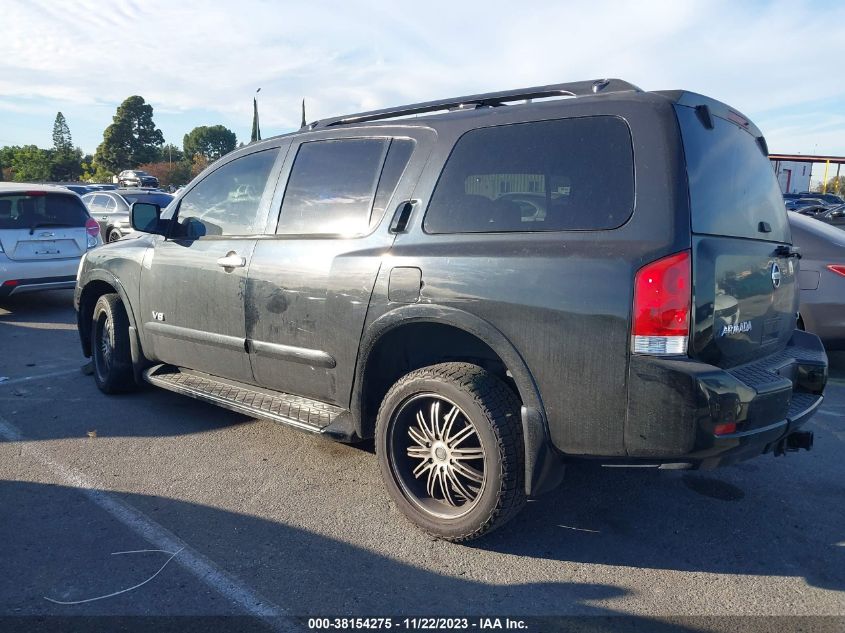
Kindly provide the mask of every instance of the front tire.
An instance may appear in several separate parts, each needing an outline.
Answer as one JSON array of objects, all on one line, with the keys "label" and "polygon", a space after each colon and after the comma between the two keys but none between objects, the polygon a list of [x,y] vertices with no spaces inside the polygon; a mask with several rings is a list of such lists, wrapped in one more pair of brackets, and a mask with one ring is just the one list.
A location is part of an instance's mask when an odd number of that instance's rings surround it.
[{"label": "front tire", "polygon": [[114,293],[101,295],[94,307],[91,334],[91,349],[95,380],[98,387],[104,393],[110,394],[128,391],[135,387],[131,358],[129,335],[129,323],[125,309],[118,295]]},{"label": "front tire", "polygon": [[501,526],[518,513],[525,503],[524,484],[524,455],[518,400],[511,389],[497,377],[478,366],[467,363],[444,363],[416,370],[403,377],[388,391],[379,410],[376,427],[376,449],[382,476],[389,494],[400,510],[414,523],[430,534],[454,542],[471,540]]}]

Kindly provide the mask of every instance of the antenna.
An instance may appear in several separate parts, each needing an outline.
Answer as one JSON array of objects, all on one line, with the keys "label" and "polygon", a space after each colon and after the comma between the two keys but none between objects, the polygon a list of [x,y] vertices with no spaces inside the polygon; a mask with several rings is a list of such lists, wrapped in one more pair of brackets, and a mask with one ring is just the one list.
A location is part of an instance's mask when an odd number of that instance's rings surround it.
[{"label": "antenna", "polygon": [[301,125],[301,129],[303,129],[307,127],[306,117],[305,112],[305,101],[303,97],[302,102],[302,106]]}]

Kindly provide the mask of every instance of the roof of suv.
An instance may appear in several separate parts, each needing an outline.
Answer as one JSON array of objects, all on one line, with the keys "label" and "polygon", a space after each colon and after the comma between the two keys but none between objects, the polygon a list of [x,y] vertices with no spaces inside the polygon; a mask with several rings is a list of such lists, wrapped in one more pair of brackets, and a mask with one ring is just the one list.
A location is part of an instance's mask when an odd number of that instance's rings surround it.
[{"label": "roof of suv", "polygon": [[756,137],[762,138],[762,133],[745,115],[721,102],[699,94],[682,90],[660,91],[644,91],[637,86],[621,79],[598,79],[455,97],[340,116],[314,121],[293,132],[268,138],[245,146],[246,151],[252,151],[258,146],[271,145],[274,140],[307,132],[363,125],[370,126],[405,126],[436,127],[439,122],[450,121],[460,117],[486,117],[495,116],[513,108],[531,108],[540,111],[611,98],[638,101],[664,101],[695,108],[705,120],[712,114],[732,121]]}]

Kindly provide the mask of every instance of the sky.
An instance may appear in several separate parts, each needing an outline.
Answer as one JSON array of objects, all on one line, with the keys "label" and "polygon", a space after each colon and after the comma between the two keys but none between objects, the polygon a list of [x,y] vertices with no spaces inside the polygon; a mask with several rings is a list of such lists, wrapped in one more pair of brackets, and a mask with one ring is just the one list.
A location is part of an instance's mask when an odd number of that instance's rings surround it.
[{"label": "sky", "polygon": [[771,151],[845,155],[845,2],[682,0],[593,1],[509,1],[321,2],[130,0],[0,0],[0,144],[52,146],[52,125],[58,110],[65,115],[76,145],[93,154],[119,103],[138,93],[154,108],[154,119],[167,141],[182,146],[182,136],[196,126],[224,124],[243,142],[250,136],[253,96],[257,88],[263,138],[299,128],[301,100],[305,98],[308,120],[400,104],[473,93],[604,77],[620,77],[646,90],[687,89],[724,101],[749,116],[765,133]]}]

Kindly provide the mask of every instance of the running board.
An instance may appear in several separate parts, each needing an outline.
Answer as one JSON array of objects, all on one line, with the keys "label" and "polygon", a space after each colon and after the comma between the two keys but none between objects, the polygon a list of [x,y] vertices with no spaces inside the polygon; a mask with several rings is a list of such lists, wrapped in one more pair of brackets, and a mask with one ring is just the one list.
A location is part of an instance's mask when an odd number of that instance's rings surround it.
[{"label": "running board", "polygon": [[153,385],[201,400],[247,415],[277,422],[311,432],[330,435],[335,439],[344,440],[332,431],[349,415],[347,410],[327,403],[286,393],[273,391],[214,376],[193,370],[166,365],[158,365],[144,371],[144,379]]}]

